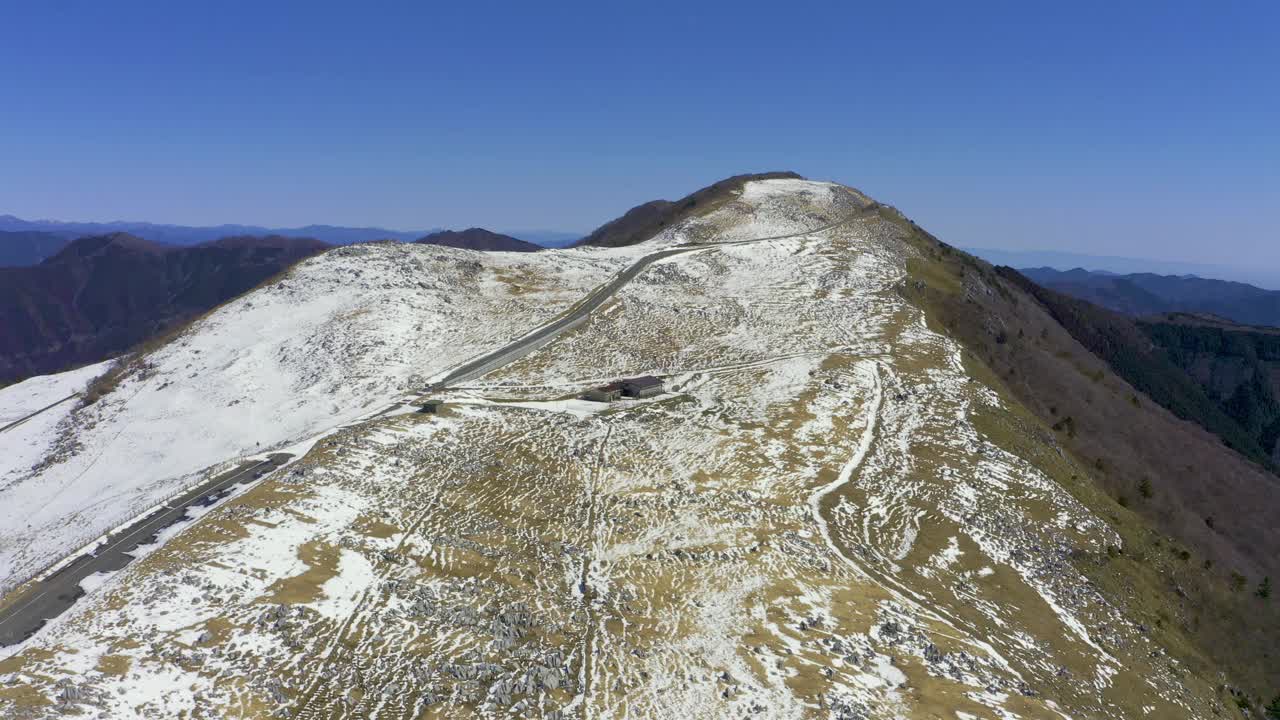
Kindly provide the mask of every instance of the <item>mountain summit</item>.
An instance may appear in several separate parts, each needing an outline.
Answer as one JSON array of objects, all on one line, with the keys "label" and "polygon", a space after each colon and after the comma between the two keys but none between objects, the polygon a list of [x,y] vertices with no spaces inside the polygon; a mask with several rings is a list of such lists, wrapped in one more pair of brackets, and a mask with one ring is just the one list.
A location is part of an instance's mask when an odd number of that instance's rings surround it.
[{"label": "mountain summit", "polygon": [[541,250],[541,246],[481,228],[471,228],[461,231],[444,230],[427,235],[414,241],[415,243],[485,251],[530,252]]},{"label": "mountain summit", "polygon": [[[1280,679],[1271,657],[1278,624],[1261,578],[1278,575],[1276,477],[1165,410],[1111,371],[1017,280],[938,241],[898,211],[846,186],[787,177],[734,179],[593,233],[589,248],[483,254],[424,244],[368,244],[327,250],[195,321],[163,345],[81,374],[30,381],[0,392],[0,410],[17,416],[88,384],[97,402],[56,404],[0,435],[0,572],[0,623],[25,624],[79,572],[90,592],[16,648],[4,666],[22,692],[0,692],[0,715],[51,717],[74,705],[107,716],[826,718],[1234,718]],[[196,520],[165,530],[156,546],[137,545],[152,520],[189,507]],[[141,558],[110,575],[97,572],[113,549],[132,544]],[[1233,512],[1198,518],[1217,492],[1246,500]]]},{"label": "mountain summit", "polygon": [[655,200],[644,203],[629,210],[622,216],[606,223],[579,241],[576,245],[611,247],[626,246],[646,241],[667,227],[689,217],[705,212],[715,205],[736,196],[747,182],[772,179],[802,179],[798,174],[788,171],[781,171],[733,176],[696,191],[677,201]]}]

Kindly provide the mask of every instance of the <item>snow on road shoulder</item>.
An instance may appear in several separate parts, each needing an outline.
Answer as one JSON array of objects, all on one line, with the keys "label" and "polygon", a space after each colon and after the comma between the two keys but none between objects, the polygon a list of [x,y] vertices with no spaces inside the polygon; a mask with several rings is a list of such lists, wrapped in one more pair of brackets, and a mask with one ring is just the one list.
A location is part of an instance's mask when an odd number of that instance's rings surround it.
[{"label": "snow on road shoulder", "polygon": [[[24,474],[30,473],[32,467],[46,457],[57,434],[57,428],[75,409],[77,400],[71,399],[44,410],[48,406],[83,390],[92,380],[106,371],[113,361],[107,361],[62,373],[32,378],[0,390],[0,427],[7,426],[35,413],[40,412],[29,419],[0,432],[0,498],[4,498],[6,489]],[[0,539],[0,548],[4,548],[4,541]],[[4,567],[0,563],[0,576]],[[0,525],[1,530],[9,525]]]},{"label": "snow on road shoulder", "polygon": [[109,360],[103,362],[56,374],[34,377],[0,389],[0,427],[20,419],[72,394],[82,391],[89,382],[104,372],[115,361]]}]

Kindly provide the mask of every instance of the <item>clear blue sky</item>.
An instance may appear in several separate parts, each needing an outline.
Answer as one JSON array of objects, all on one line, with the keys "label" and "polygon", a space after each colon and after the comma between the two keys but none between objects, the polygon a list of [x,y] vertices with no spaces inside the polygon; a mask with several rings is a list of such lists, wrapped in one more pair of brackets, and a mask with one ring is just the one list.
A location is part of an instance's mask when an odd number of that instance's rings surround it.
[{"label": "clear blue sky", "polygon": [[7,3],[0,43],[0,213],[77,220],[121,219],[200,224],[232,222],[284,226],[325,223],[416,229],[443,225],[586,230],[644,200],[676,196],[733,173],[780,168],[851,184],[897,206],[954,245],[1040,248],[1223,263],[1229,253],[1280,268],[1280,3],[840,3],[484,3],[48,2]]}]

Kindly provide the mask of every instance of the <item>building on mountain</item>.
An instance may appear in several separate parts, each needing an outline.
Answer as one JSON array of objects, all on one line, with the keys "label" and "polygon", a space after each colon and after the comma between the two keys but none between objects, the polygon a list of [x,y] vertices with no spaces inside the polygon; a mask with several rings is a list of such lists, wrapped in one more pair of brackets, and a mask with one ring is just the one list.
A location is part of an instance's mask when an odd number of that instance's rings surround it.
[{"label": "building on mountain", "polygon": [[613,402],[621,399],[623,392],[623,385],[619,382],[610,383],[610,384],[590,389],[582,397],[587,400],[599,402]]},{"label": "building on mountain", "polygon": [[633,398],[646,398],[661,394],[664,390],[662,382],[657,378],[650,376],[643,376],[634,378],[620,380],[601,386],[593,388],[583,394],[584,399],[600,402],[614,402],[624,397]]},{"label": "building on mountain", "polygon": [[661,394],[664,390],[663,384],[658,378],[651,376],[643,376],[620,381],[623,395],[635,398],[643,398],[655,396]]}]

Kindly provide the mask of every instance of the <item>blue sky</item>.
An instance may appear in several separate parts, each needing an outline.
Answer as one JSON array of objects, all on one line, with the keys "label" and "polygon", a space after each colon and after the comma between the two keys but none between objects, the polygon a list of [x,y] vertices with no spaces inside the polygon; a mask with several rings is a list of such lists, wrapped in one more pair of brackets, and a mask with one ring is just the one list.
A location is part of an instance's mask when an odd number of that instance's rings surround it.
[{"label": "blue sky", "polygon": [[1280,28],[1280,3],[771,3],[422,3],[50,2],[7,4],[0,42],[0,213],[77,220],[129,219],[191,224],[244,223],[280,226],[326,223],[413,229],[440,226],[587,230],[645,199],[676,196],[737,172],[783,169],[854,185],[902,209],[948,242],[968,246],[1040,248],[1206,262],[1234,260],[1280,267]]}]

